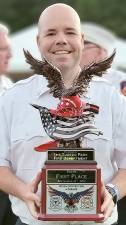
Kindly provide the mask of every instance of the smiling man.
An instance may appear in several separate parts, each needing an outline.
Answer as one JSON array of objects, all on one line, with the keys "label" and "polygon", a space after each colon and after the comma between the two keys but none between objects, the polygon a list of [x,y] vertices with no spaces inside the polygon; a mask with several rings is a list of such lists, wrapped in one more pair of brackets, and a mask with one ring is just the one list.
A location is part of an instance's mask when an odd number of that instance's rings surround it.
[{"label": "smiling man", "polygon": [[[70,7],[63,5],[59,7],[58,6],[51,6],[44,11],[41,15],[40,17],[38,26],[39,26],[37,39],[38,47],[40,51],[41,55],[48,59],[53,64],[58,68],[59,68],[63,75],[65,84],[68,86],[75,77],[80,71],[79,62],[80,62],[83,46],[83,36],[81,32],[80,25],[80,21],[79,17],[75,11]],[[64,9],[64,10],[62,14],[62,9]],[[61,13],[58,13],[60,9]],[[53,21],[52,18],[56,18]]]},{"label": "smiling man", "polygon": [[[37,188],[40,181],[40,174],[38,173],[46,160],[46,153],[38,153],[34,151],[35,146],[46,143],[50,140],[41,124],[40,115],[29,103],[33,103],[53,109],[57,107],[59,100],[53,97],[50,90],[47,86],[47,82],[43,76],[35,75],[27,79],[19,82],[10,90],[6,92],[0,100],[0,119],[1,123],[0,138],[0,146],[2,146],[0,153],[0,188],[10,194],[10,198],[12,203],[12,208],[15,214],[18,215],[19,219],[16,225],[26,224],[33,225],[60,225],[85,224],[95,225],[95,222],[80,222],[74,221],[70,222],[64,221],[37,221],[38,211],[40,204],[40,198],[37,192]],[[103,222],[98,224],[111,225],[117,221],[117,213],[116,204],[118,199],[123,197],[126,193],[126,151],[125,147],[126,133],[126,100],[119,95],[105,80],[95,77],[91,83],[87,94],[81,97],[84,102],[98,105],[100,109],[99,113],[96,117],[96,127],[103,131],[103,135],[94,138],[90,135],[82,138],[82,147],[93,147],[96,152],[96,160],[99,166],[102,170],[102,178],[107,186],[107,190],[103,184],[102,191],[102,199],[103,201],[101,209],[105,218]],[[42,57],[44,57],[61,71],[64,84],[67,88],[71,87],[74,81],[78,76],[81,70],[80,65],[80,61],[84,45],[83,38],[80,27],[80,20],[78,15],[72,7],[59,3],[50,6],[43,11],[39,19],[37,41],[38,47]],[[38,176],[36,177],[37,172]]]}]

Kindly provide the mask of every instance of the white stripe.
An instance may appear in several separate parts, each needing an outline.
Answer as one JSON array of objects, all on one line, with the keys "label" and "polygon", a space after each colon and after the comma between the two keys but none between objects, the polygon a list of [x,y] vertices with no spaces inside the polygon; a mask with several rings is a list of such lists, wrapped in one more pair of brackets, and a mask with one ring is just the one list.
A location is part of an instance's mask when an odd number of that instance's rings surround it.
[{"label": "white stripe", "polygon": [[78,124],[80,125],[70,128],[72,127],[58,127],[57,125],[56,129],[58,133],[58,129],[60,131],[66,132],[64,131],[73,131],[74,129],[74,132],[79,129],[81,128],[88,129],[86,128],[90,126],[90,130],[92,128],[96,128],[91,125],[93,124],[86,124],[82,123],[84,124]]},{"label": "white stripe", "polygon": [[57,124],[63,125],[64,126],[68,126],[68,127],[76,125],[78,123],[86,123],[87,121],[87,119],[91,121],[90,122],[94,123],[94,121],[92,117],[90,118],[87,117],[87,118],[80,118],[76,120],[72,121],[74,122],[70,121],[66,121],[66,122],[61,120],[57,120]]}]

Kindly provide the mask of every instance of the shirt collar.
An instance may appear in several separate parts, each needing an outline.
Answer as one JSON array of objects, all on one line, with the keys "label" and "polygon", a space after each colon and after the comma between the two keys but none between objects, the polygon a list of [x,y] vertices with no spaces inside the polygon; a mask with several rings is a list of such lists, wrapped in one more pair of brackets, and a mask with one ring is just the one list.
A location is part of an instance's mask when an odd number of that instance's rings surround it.
[{"label": "shirt collar", "polygon": [[39,87],[37,92],[37,96],[38,98],[46,92],[49,91],[49,87],[47,87],[48,83],[46,79],[45,78],[41,76],[41,82],[39,83]]}]

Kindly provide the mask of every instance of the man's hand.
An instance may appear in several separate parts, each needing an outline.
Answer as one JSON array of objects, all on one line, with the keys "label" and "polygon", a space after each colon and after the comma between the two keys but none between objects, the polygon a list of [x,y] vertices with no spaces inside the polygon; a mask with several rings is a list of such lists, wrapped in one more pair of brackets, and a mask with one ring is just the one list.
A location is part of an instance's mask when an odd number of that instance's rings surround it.
[{"label": "man's hand", "polygon": [[1,190],[5,191],[5,192],[10,194],[20,199],[25,202],[29,210],[33,217],[38,218],[38,214],[40,206],[40,197],[36,194],[38,187],[39,184],[41,180],[41,172],[39,172],[35,179],[30,183],[28,184],[25,183],[13,174],[9,167],[2,166],[4,167],[0,167],[0,175],[1,173],[0,180],[0,186]]},{"label": "man's hand", "polygon": [[102,196],[103,202],[101,207],[101,211],[104,215],[104,221],[108,219],[108,217],[110,217],[113,211],[114,207],[114,203],[112,197],[112,196],[108,191],[102,183]]},{"label": "man's hand", "polygon": [[38,186],[41,180],[41,171],[32,182],[28,184],[26,189],[27,189],[26,193],[25,194],[25,198],[24,200],[32,216],[37,219],[38,218],[38,214],[40,210],[38,209],[40,209],[40,205],[41,201],[39,196],[36,193],[38,189]]}]

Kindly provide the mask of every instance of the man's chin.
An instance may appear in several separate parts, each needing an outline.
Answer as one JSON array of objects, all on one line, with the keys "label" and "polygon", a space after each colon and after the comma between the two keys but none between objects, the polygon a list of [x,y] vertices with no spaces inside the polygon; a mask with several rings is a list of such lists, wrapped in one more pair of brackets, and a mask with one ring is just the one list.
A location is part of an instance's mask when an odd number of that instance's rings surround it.
[{"label": "man's chin", "polygon": [[56,62],[55,60],[55,62],[52,60],[50,60],[51,63],[62,72],[67,70],[68,69],[70,65],[67,64],[69,63],[63,62]]},{"label": "man's chin", "polygon": [[64,71],[64,70],[68,69],[68,65],[64,63],[60,64],[55,64],[55,65],[60,71]]}]

